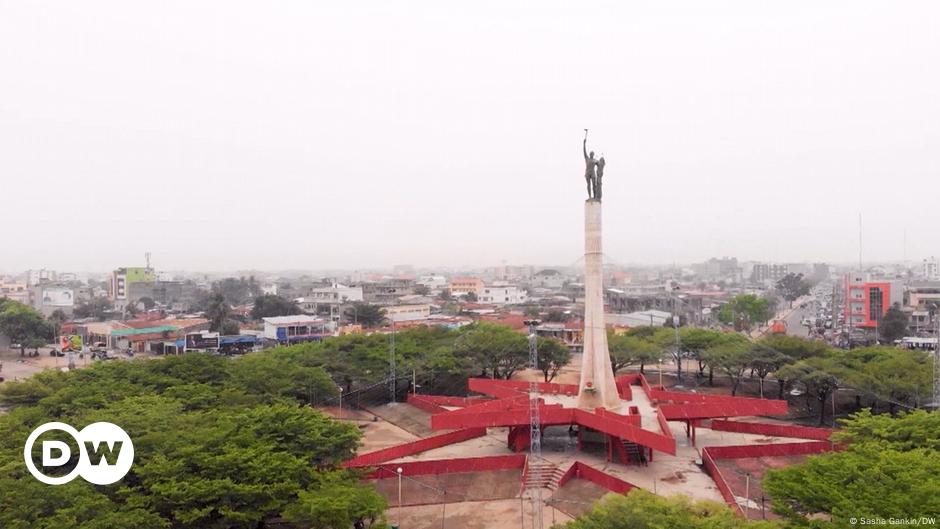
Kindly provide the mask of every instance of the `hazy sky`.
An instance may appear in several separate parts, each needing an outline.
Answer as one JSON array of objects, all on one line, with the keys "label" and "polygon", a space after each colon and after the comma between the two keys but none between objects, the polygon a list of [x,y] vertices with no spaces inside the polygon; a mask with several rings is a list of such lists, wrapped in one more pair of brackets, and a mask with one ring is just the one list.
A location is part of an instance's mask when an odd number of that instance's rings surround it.
[{"label": "hazy sky", "polygon": [[618,263],[688,262],[721,255],[780,261],[857,259],[858,212],[863,214],[865,260],[903,259],[918,259],[940,252],[940,2],[930,1],[489,2],[137,1],[0,1],[0,272],[43,267],[65,270],[101,270],[142,263],[148,249],[158,269],[307,268],[520,263],[574,264],[582,253],[583,191],[582,128],[590,127],[590,147],[605,154],[605,254]]}]

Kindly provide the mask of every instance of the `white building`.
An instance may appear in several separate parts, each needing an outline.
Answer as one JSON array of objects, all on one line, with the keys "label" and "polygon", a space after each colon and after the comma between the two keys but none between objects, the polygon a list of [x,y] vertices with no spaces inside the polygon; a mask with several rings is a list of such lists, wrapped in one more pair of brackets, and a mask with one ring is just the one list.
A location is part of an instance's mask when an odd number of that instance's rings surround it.
[{"label": "white building", "polygon": [[418,321],[428,319],[430,315],[430,305],[426,304],[419,304],[415,305],[401,305],[385,307],[386,318],[394,322]]},{"label": "white building", "polygon": [[266,340],[275,341],[279,343],[296,343],[308,341],[316,341],[333,334],[335,325],[327,319],[307,315],[286,316],[263,318],[264,326],[262,337]]},{"label": "white building", "polygon": [[924,259],[922,266],[922,274],[925,279],[930,280],[940,280],[940,263],[934,256],[929,259]]},{"label": "white building", "polygon": [[525,303],[527,299],[527,294],[525,290],[514,285],[495,285],[491,286],[484,286],[478,297],[479,302],[483,303],[502,304],[518,304]]}]

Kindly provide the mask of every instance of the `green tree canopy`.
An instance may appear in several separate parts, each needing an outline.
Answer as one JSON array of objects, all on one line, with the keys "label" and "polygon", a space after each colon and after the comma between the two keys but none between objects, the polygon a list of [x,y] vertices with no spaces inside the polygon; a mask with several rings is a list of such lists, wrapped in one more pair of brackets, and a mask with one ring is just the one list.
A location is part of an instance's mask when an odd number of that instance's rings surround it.
[{"label": "green tree canopy", "polygon": [[683,496],[662,497],[641,489],[633,489],[626,496],[610,495],[595,504],[590,512],[564,525],[564,529],[762,529],[781,528],[781,524],[774,522],[750,522],[733,514],[731,510],[722,503],[710,501],[693,501]]},{"label": "green tree canopy", "polygon": [[271,317],[294,315],[302,313],[296,302],[273,294],[265,294],[254,299],[254,303],[251,312],[251,318],[255,320],[261,320],[262,318]]},{"label": "green tree canopy", "polygon": [[740,330],[746,330],[756,325],[767,321],[770,315],[767,300],[752,294],[741,294],[736,296],[722,306],[719,311],[718,316],[719,321],[726,324],[731,325]]},{"label": "green tree canopy", "polygon": [[[337,422],[308,407],[297,406],[313,391],[328,393],[337,389],[323,370],[294,360],[283,348],[270,357],[268,352],[251,354],[232,360],[196,353],[152,361],[103,362],[75,372],[47,371],[28,380],[0,385],[0,399],[16,406],[0,420],[0,527],[15,529],[110,528],[255,529],[270,518],[281,516],[303,521],[303,512],[326,512],[312,504],[332,505],[347,504],[347,509],[330,509],[331,527],[347,528],[360,521],[381,520],[385,501],[353,474],[336,467],[355,453],[360,433],[354,425]],[[129,474],[115,486],[98,487],[78,479],[61,487],[50,487],[27,477],[22,460],[22,441],[36,425],[55,419],[80,427],[98,421],[114,422],[125,429],[135,444],[135,462]]]},{"label": "green tree canopy", "polygon": [[831,518],[835,527],[851,527],[850,518],[863,519],[914,518],[922,516],[936,516],[940,507],[940,450],[940,415],[920,410],[894,418],[888,415],[873,415],[865,410],[844,421],[844,429],[833,438],[848,443],[843,450],[809,457],[805,463],[769,472],[763,483],[764,489],[772,496],[774,510],[801,525],[806,524],[806,516],[823,514]]}]

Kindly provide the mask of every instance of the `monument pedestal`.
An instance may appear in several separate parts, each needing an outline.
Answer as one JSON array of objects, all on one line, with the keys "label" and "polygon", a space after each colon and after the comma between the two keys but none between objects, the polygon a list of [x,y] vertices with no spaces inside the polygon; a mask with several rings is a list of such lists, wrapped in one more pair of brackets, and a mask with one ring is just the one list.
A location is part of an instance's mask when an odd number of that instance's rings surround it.
[{"label": "monument pedestal", "polygon": [[602,253],[602,212],[601,201],[589,198],[585,203],[585,303],[582,366],[578,400],[578,407],[590,409],[601,407],[609,409],[619,407],[621,403],[612,371],[608,347],[604,311]]}]

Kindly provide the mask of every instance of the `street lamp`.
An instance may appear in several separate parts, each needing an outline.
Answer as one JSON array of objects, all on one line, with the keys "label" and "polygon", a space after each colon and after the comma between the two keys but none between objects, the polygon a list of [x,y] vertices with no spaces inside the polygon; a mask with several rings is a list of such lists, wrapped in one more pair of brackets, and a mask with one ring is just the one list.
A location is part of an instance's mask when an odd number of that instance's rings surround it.
[{"label": "street lamp", "polygon": [[402,467],[398,467],[396,471],[398,475],[398,522],[400,526],[401,520],[402,516],[401,516],[402,502],[402,475],[403,471]]},{"label": "street lamp", "polygon": [[343,388],[342,386],[338,386],[339,392],[339,413],[341,419],[343,415]]}]

